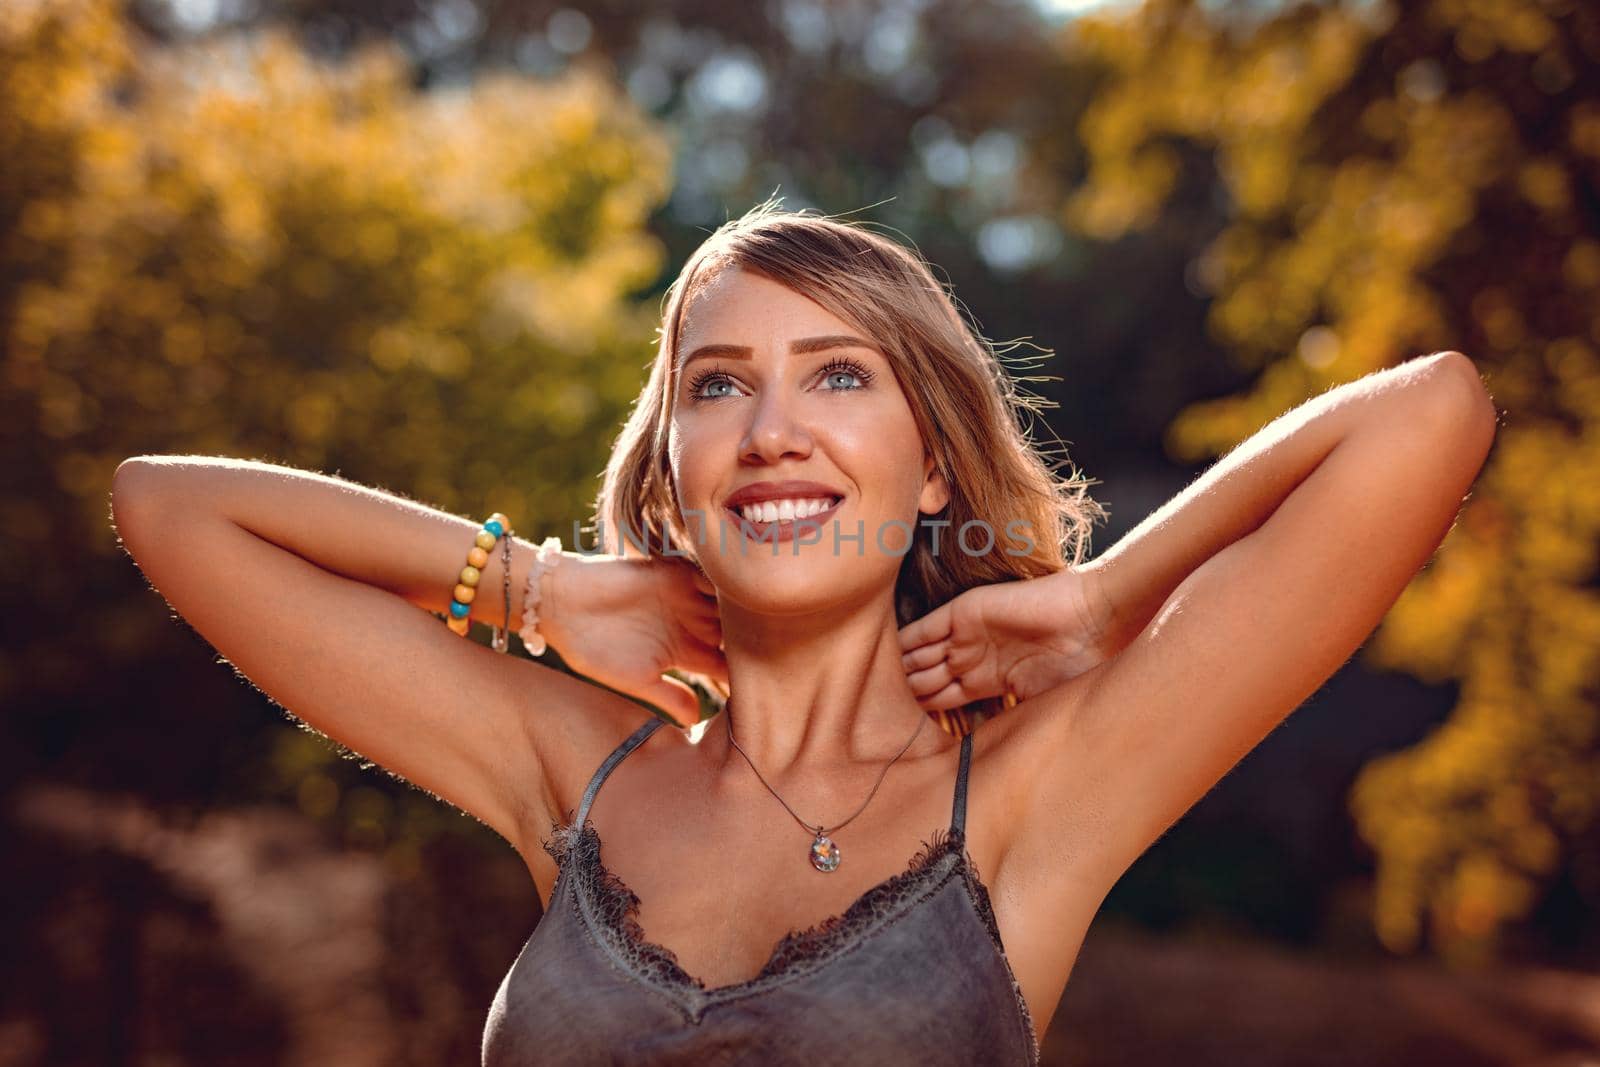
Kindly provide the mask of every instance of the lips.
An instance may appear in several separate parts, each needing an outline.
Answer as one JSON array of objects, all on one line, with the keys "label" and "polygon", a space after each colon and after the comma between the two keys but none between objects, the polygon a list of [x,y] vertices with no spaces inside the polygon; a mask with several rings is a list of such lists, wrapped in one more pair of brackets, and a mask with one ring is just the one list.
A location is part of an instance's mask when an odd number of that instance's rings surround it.
[{"label": "lips", "polygon": [[[750,483],[736,490],[725,499],[723,509],[727,520],[745,536],[768,543],[787,541],[794,538],[798,529],[805,523],[807,531],[821,531],[825,524],[842,506],[845,495],[843,491],[831,485],[809,480],[783,480]],[[830,503],[820,511],[798,518],[763,520],[746,519],[742,513],[744,507],[782,500],[807,501],[825,498]]]},{"label": "lips", "polygon": [[821,498],[839,499],[844,496],[843,491],[827,484],[804,480],[785,480],[756,482],[739,488],[723,501],[724,507],[736,513],[742,506],[771,500]]},{"label": "lips", "polygon": [[724,507],[724,513],[728,520],[746,536],[768,543],[791,541],[803,526],[808,533],[820,533],[825,527],[825,523],[837,513],[843,504],[843,497],[836,495],[831,505],[813,514],[799,518],[764,521],[747,519],[737,511]]}]

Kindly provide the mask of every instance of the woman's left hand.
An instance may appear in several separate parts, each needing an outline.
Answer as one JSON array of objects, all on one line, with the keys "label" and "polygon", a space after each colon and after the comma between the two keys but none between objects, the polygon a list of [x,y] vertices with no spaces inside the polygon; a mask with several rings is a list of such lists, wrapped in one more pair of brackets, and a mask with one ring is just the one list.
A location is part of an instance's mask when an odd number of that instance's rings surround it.
[{"label": "woman's left hand", "polygon": [[1020,702],[1092,669],[1114,654],[1106,638],[1112,609],[1090,564],[1035,578],[997,583],[971,588],[899,630],[900,646],[910,687],[925,711],[943,710],[1010,691]]}]

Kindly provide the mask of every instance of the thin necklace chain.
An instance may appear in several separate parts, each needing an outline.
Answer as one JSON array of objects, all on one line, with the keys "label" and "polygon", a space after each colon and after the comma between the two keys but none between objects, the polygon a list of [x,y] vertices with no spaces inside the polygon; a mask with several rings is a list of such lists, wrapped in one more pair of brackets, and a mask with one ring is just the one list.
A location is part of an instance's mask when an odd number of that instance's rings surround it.
[{"label": "thin necklace chain", "polygon": [[724,704],[724,712],[727,716],[729,740],[745,759],[762,783],[780,802],[804,829],[819,835],[830,834],[844,827],[864,810],[883,782],[889,768],[904,754],[919,735],[928,718],[925,714],[920,716],[918,726],[901,750],[885,765],[875,785],[862,805],[848,818],[830,829],[824,828],[820,823],[813,827],[802,820],[765,779],[748,755],[737,742],[734,736],[731,712],[733,703],[731,698]]}]

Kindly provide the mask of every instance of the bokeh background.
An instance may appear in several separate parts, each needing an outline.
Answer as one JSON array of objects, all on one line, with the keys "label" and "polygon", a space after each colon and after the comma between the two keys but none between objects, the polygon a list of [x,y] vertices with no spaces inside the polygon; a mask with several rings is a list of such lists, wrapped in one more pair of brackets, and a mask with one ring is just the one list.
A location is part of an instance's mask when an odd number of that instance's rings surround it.
[{"label": "bokeh background", "polygon": [[473,1064],[492,993],[538,917],[539,902],[515,853],[491,832],[292,725],[152,593],[113,537],[107,492],[118,461],[142,452],[227,454],[335,472],[471,516],[504,509],[527,537],[566,532],[592,499],[608,444],[645,374],[664,285],[707,232],[767,196],[888,226],[931,258],[986,334],[1005,344],[1110,515],[1098,552],[1274,415],[1338,383],[1425,352],[1456,347],[1476,360],[1503,412],[1498,441],[1457,526],[1360,653],[1142,858],[1108,897],[1044,1042],[1050,1064],[1597,1064],[1600,1056],[1600,78],[1600,7],[1577,0],[1392,0],[1388,3],[693,0],[657,4],[460,0],[4,0],[0,12],[0,557],[7,595],[0,669],[0,1064]]}]

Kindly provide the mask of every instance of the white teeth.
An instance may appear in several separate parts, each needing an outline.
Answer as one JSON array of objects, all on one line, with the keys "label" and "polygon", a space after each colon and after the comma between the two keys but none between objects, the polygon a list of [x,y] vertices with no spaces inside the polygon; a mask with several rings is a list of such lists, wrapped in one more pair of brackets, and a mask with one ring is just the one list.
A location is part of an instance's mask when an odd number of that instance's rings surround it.
[{"label": "white teeth", "polygon": [[756,504],[744,505],[740,510],[741,515],[749,522],[764,522],[791,521],[811,516],[826,510],[833,505],[833,498],[797,498],[763,502]]}]

